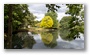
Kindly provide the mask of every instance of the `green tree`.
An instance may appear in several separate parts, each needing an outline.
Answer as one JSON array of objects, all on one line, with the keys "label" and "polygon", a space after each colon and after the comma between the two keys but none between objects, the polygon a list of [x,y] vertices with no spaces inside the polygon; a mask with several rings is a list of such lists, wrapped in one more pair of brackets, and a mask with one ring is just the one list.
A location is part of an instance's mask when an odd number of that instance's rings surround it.
[{"label": "green tree", "polygon": [[[7,40],[8,42],[7,42],[7,45],[9,45],[9,47],[8,48],[12,48],[10,47],[12,45],[11,42],[13,41],[11,39],[12,39],[12,33],[14,31],[22,28],[22,27],[25,27],[32,24],[32,23],[34,23],[35,16],[31,12],[29,12],[29,10],[28,10],[28,5],[27,4],[6,4],[4,5],[4,33],[5,35],[3,36],[8,39]],[[11,44],[11,45],[10,45]]]},{"label": "green tree", "polygon": [[11,42],[12,44],[12,38],[11,40],[12,36],[12,13],[13,9],[12,11],[13,7],[12,5],[8,5],[8,10],[9,10],[8,14],[9,18],[8,16],[9,20],[8,18],[8,25],[7,23],[8,27],[8,36],[7,34],[8,38],[7,36],[8,40],[8,44],[7,42],[8,47],[6,48],[11,48],[12,46]]},{"label": "green tree", "polygon": [[85,10],[81,11],[81,17],[84,22],[84,11]]},{"label": "green tree", "polygon": [[8,26],[7,27],[9,17],[8,13],[10,12],[8,8],[9,5],[12,5],[13,6],[12,11],[12,25],[13,31],[19,29],[20,26],[20,28],[25,27],[29,25],[31,25],[32,26],[34,22],[35,17],[36,18],[30,11],[29,13],[28,6],[27,4],[5,4],[4,7],[4,22],[5,20],[4,25],[5,23],[4,28],[5,30],[3,31],[7,32],[8,28],[7,30]]},{"label": "green tree", "polygon": [[[70,34],[67,36],[71,37],[69,36],[73,37],[71,36],[78,37],[79,37],[79,32],[82,32],[78,29],[80,29],[82,25],[80,24],[84,21],[81,21],[81,17],[80,13],[83,8],[83,5],[81,4],[66,4],[66,5],[69,9],[66,13],[66,14],[70,14],[72,17],[72,18],[69,22],[70,26],[69,24]],[[83,28],[82,31],[84,31]]]},{"label": "green tree", "polygon": [[69,24],[70,26],[69,21],[71,21],[72,17],[73,16],[64,16],[60,21],[60,28],[65,28],[63,29],[67,28],[65,29],[69,28]]},{"label": "green tree", "polygon": [[[76,37],[72,36],[67,36],[71,33],[70,32],[69,28],[70,29],[69,27],[70,23],[68,23],[72,20],[72,16],[64,16],[60,21],[60,37],[64,40],[66,40],[70,41],[74,39]],[[74,25],[74,24],[73,23],[73,25]]]},{"label": "green tree", "polygon": [[[80,23],[80,27],[79,25],[76,25],[76,22],[70,23],[71,20],[72,22],[72,16],[64,16],[60,21],[60,35],[62,39],[70,41],[78,37],[80,37],[76,35],[77,33],[79,36],[78,32],[80,33],[84,33],[84,22],[80,22],[82,23],[78,22]],[[70,28],[70,25],[73,25],[75,27]],[[73,30],[73,31],[70,30],[74,29]]]}]

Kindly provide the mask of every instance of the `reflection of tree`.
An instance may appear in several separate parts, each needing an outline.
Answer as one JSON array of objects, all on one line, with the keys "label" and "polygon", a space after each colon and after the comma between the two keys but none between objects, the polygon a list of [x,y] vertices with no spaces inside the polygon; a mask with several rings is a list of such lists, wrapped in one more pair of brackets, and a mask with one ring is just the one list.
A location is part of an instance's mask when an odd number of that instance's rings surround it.
[{"label": "reflection of tree", "polygon": [[15,34],[12,39],[13,44],[12,42],[12,48],[18,49],[27,48],[32,48],[32,47],[35,43],[35,41],[33,37],[33,36],[28,35],[27,32],[20,32],[22,33]]},{"label": "reflection of tree", "polygon": [[50,44],[52,42],[53,38],[52,34],[50,33],[43,32],[42,34],[41,32],[42,41],[46,44]]},{"label": "reflection of tree", "polygon": [[31,36],[27,35],[24,39],[24,43],[23,47],[26,48],[30,48],[31,49],[36,42],[35,41],[33,37],[34,36]]},{"label": "reflection of tree", "polygon": [[13,35],[12,40],[12,48],[17,49],[21,49],[23,44],[23,42],[22,38],[17,35]]},{"label": "reflection of tree", "polygon": [[42,41],[43,41],[45,46],[53,48],[57,45],[57,41],[56,40],[58,36],[58,32],[54,31],[55,32],[42,32],[41,35]]},{"label": "reflection of tree", "polygon": [[60,36],[63,40],[67,40],[70,41],[74,39],[74,37],[73,36],[69,36],[70,32],[69,29],[60,29]]}]

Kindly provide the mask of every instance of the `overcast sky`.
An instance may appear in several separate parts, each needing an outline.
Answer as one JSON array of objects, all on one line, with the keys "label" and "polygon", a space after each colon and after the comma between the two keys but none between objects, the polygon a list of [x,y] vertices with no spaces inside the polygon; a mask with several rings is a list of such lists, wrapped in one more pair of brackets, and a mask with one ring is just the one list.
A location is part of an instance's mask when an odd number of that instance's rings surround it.
[{"label": "overcast sky", "polygon": [[[46,8],[45,4],[27,4],[30,6],[28,7],[30,12],[34,14],[36,16],[37,16],[36,20],[41,20],[44,16],[48,9]],[[58,18],[56,19],[61,20],[62,17],[65,16],[69,16],[65,14],[65,13],[67,9],[66,5],[62,4],[64,5],[60,4],[56,4],[62,7],[60,8],[59,8],[57,12],[58,16]]]}]

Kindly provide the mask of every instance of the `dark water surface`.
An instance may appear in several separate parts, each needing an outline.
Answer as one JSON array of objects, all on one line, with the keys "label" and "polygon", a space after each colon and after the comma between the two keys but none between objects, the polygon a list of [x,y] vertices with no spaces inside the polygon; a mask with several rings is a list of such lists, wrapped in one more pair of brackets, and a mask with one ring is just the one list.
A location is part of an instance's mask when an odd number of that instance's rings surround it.
[{"label": "dark water surface", "polygon": [[54,31],[40,32],[37,33],[33,32],[20,32],[14,35],[13,34],[12,41],[12,49],[84,49],[84,35],[80,33],[80,38],[67,37],[67,34],[66,36],[67,33],[62,33],[57,30],[58,31]]}]

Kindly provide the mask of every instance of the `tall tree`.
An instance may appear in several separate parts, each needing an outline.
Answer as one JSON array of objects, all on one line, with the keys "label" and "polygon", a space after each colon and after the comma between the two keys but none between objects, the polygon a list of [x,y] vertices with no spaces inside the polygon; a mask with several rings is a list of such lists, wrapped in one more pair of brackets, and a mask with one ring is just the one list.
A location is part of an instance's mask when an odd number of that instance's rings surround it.
[{"label": "tall tree", "polygon": [[6,48],[11,48],[12,46],[12,15],[13,7],[10,3],[8,6],[9,11],[8,16],[9,16],[8,23],[8,44],[7,42],[8,47]]},{"label": "tall tree", "polygon": [[8,44],[12,44],[9,42],[13,41],[9,39],[12,39],[12,35],[13,37],[12,32],[19,29],[20,29],[24,27],[28,27],[26,26],[31,25],[34,23],[35,16],[28,10],[28,5],[26,4],[5,4],[4,7],[4,33],[5,33],[4,37],[6,38],[5,42],[8,42],[5,44],[10,46],[6,48],[8,48],[12,47]]},{"label": "tall tree", "polygon": [[78,32],[77,28],[82,26],[81,25],[80,19],[81,21],[80,13],[83,8],[83,5],[81,4],[66,4],[66,5],[69,9],[66,13],[66,14],[70,14],[72,17],[71,21],[69,21],[70,26],[69,24],[70,31],[71,33],[67,36],[79,37],[79,30]]},{"label": "tall tree", "polygon": [[[29,25],[32,25],[34,22],[35,17],[36,18],[28,9],[28,5],[26,4],[13,4],[12,7],[13,5],[12,18],[12,25],[13,31],[19,29],[20,26],[20,28],[25,27]],[[8,4],[5,4],[4,7],[4,22],[5,20],[4,24],[4,28],[5,30],[3,31],[7,32],[8,28],[7,30],[8,26],[7,25],[9,17],[8,14],[9,11],[7,7],[8,7]]]}]

